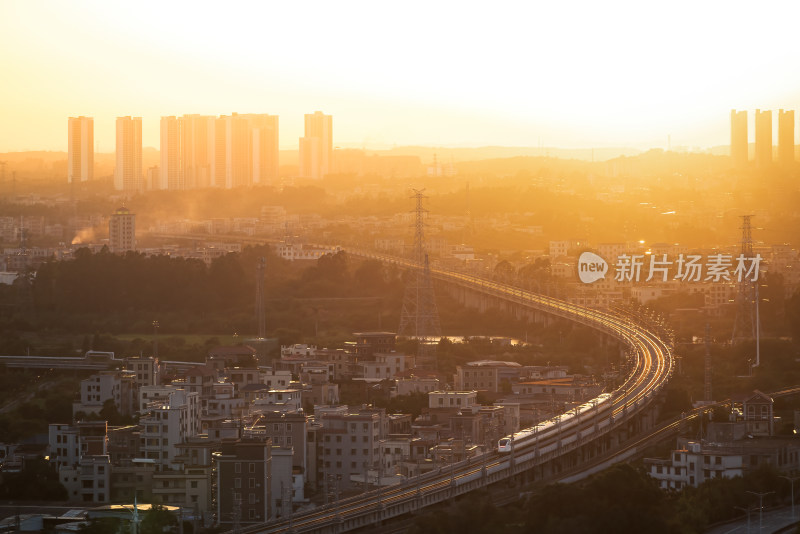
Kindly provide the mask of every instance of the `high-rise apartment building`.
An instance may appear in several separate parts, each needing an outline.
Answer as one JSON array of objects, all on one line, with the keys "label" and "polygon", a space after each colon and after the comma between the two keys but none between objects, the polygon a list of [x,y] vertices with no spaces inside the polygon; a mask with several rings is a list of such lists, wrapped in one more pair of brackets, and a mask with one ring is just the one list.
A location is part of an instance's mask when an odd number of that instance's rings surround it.
[{"label": "high-rise apartment building", "polygon": [[182,125],[182,167],[184,175],[184,181],[186,189],[205,188],[211,186],[213,177],[212,166],[214,155],[214,126],[216,118],[212,116],[194,115],[185,115],[181,117]]},{"label": "high-rise apartment building", "polygon": [[771,110],[762,111],[756,108],[755,115],[755,156],[756,166],[761,168],[768,166],[772,163],[772,115]]},{"label": "high-rise apartment building", "polygon": [[731,131],[730,154],[734,165],[739,166],[743,166],[747,164],[749,158],[748,153],[749,148],[748,144],[747,111],[741,111],[731,110]]},{"label": "high-rise apartment building", "polygon": [[182,158],[183,141],[182,128],[182,120],[174,116],[160,118],[160,165],[157,182],[152,183],[152,189],[173,190],[181,190],[185,188],[183,163]]},{"label": "high-rise apartment building", "polygon": [[248,121],[250,131],[251,163],[252,185],[267,185],[276,183],[279,177],[278,116],[265,114],[247,114],[242,116]]},{"label": "high-rise apartment building", "polygon": [[247,119],[236,112],[229,116],[221,116],[217,124],[223,126],[223,131],[216,134],[225,136],[225,172],[224,187],[229,188],[252,185],[252,172],[250,141],[250,131]]},{"label": "high-rise apartment building", "polygon": [[114,186],[116,190],[133,192],[141,190],[142,180],[142,148],[141,117],[132,117],[128,116],[116,118],[116,164],[114,182]]},{"label": "high-rise apartment building", "polygon": [[80,116],[68,118],[68,183],[81,182],[92,180],[94,172],[94,150],[93,127],[93,118]]},{"label": "high-rise apartment building", "polygon": [[265,114],[243,114],[233,113],[228,116],[185,115],[181,117],[161,117],[161,162],[156,189],[191,189],[209,187],[227,188],[274,183],[278,177],[278,117]]},{"label": "high-rise apartment building", "polygon": [[333,154],[332,141],[332,116],[317,111],[313,114],[305,114],[305,136],[299,140],[299,169],[301,177],[317,179],[321,179],[330,172]]},{"label": "high-rise apartment building", "polygon": [[135,230],[135,214],[131,213],[126,207],[120,207],[111,216],[109,220],[109,248],[112,253],[119,253],[136,249]]},{"label": "high-rise apartment building", "polygon": [[789,165],[795,163],[795,149],[794,138],[795,134],[794,111],[781,109],[778,113],[778,160],[781,165]]}]

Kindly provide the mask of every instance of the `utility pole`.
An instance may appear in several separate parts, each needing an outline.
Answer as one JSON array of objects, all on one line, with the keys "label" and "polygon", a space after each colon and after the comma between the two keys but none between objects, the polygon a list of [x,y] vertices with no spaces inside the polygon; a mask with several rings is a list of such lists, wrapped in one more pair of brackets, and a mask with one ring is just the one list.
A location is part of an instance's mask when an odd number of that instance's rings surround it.
[{"label": "utility pole", "polygon": [[154,359],[157,360],[158,358],[158,330],[160,325],[158,320],[153,320],[152,325],[154,329],[154,347],[153,351],[154,355]]},{"label": "utility pole", "polygon": [[774,491],[758,493],[759,492],[746,491],[749,493],[759,497],[759,534],[762,530],[763,514],[763,497],[768,495],[774,493]]},{"label": "utility pole", "polygon": [[800,478],[800,476],[794,476],[790,477],[781,475],[780,477],[790,481],[791,485],[791,509],[792,519],[796,518],[795,517],[795,507],[793,489],[794,482]]},{"label": "utility pole", "polygon": [[748,507],[746,508],[738,507],[739,506],[735,507],[734,508],[745,512],[747,516],[747,521],[746,534],[750,534],[750,514],[752,510],[752,508]]}]

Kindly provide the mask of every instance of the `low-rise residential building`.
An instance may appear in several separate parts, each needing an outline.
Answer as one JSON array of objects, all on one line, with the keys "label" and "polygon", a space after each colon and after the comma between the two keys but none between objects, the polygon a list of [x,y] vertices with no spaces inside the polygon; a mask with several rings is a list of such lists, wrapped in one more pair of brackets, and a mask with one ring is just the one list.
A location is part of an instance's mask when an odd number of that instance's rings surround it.
[{"label": "low-rise residential building", "polygon": [[62,466],[58,472],[59,480],[66,489],[70,500],[79,500],[84,502],[101,503],[109,502],[111,493],[111,464],[108,455],[83,455],[75,466]]},{"label": "low-rise residential building", "polygon": [[398,396],[411,394],[416,392],[425,393],[429,393],[440,389],[440,382],[438,378],[432,377],[423,377],[412,376],[405,378],[396,379],[396,393]]},{"label": "low-rise residential building", "polygon": [[50,460],[58,470],[63,466],[76,467],[83,455],[106,455],[108,451],[107,425],[105,421],[82,421],[73,425],[65,424],[50,424],[48,429]]},{"label": "low-rise residential building", "polygon": [[170,394],[165,402],[154,403],[148,408],[148,413],[140,418],[141,431],[140,436],[140,446],[143,456],[148,459],[154,460],[157,471],[165,470],[173,468],[172,464],[178,452],[178,446],[183,443],[189,438],[200,433],[201,426],[199,394],[176,390]]},{"label": "low-rise residential building", "polygon": [[221,451],[213,454],[216,465],[216,513],[218,525],[232,526],[236,523],[245,524],[264,523],[272,517],[271,504],[272,500],[271,489],[271,456],[272,446],[270,440],[244,439],[222,441]]},{"label": "low-rise residential building", "polygon": [[318,431],[317,442],[318,471],[316,479],[324,482],[329,475],[340,481],[342,489],[349,489],[356,484],[351,477],[363,477],[366,471],[376,466],[380,460],[380,452],[382,419],[379,411],[367,411],[363,413],[324,413],[318,418],[323,427]]},{"label": "low-rise residential building", "polygon": [[149,357],[133,357],[125,359],[124,368],[134,374],[134,381],[137,388],[159,384],[160,380],[159,366],[159,362],[157,358]]},{"label": "low-rise residential building", "polygon": [[396,375],[406,370],[405,362],[406,358],[404,354],[393,352],[391,353],[376,353],[373,360],[363,360],[357,363],[360,367],[360,376],[369,379],[387,379],[392,378]]},{"label": "low-rise residential building", "polygon": [[267,392],[264,397],[253,402],[250,408],[250,413],[262,413],[270,411],[279,411],[287,413],[299,411],[302,407],[302,390],[296,389],[275,389]]},{"label": "low-rise residential building", "polygon": [[116,371],[102,371],[81,381],[80,390],[80,401],[73,404],[73,416],[80,413],[89,414],[99,414],[105,402],[111,400],[119,412],[125,414],[132,414],[132,398],[134,386],[133,374]]},{"label": "low-rise residential building", "polygon": [[519,378],[522,366],[515,362],[483,360],[468,363],[462,366],[457,366],[454,381],[456,390],[482,390],[496,393],[502,391],[502,383],[508,383],[506,387],[510,388],[512,382],[516,382]]},{"label": "low-rise residential building", "polygon": [[477,404],[477,391],[433,391],[428,394],[428,405],[430,409],[443,408],[467,408]]}]

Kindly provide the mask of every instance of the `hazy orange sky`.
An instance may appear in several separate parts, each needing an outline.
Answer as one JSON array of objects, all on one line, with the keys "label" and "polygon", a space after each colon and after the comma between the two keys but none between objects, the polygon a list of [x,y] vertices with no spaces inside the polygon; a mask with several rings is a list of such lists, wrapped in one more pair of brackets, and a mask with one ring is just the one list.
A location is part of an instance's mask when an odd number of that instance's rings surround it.
[{"label": "hazy orange sky", "polygon": [[67,116],[85,115],[95,117],[95,137],[101,151],[113,152],[115,116],[142,116],[144,145],[158,147],[158,117],[185,114],[271,113],[280,115],[280,147],[296,149],[305,113],[321,110],[334,116],[334,145],[379,147],[395,144],[424,144],[454,146],[507,145],[578,147],[607,146],[665,147],[670,134],[672,145],[705,146],[729,143],[729,109],[800,109],[800,71],[797,67],[797,29],[800,7],[796,2],[517,2],[500,4],[453,2],[147,2],[1,0],[0,5],[0,151],[36,149],[66,150]]}]

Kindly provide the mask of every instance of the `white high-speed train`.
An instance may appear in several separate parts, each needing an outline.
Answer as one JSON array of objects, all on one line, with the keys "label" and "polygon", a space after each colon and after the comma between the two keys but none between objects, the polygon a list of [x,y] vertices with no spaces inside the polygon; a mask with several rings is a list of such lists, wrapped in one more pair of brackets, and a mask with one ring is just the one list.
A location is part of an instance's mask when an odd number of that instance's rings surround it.
[{"label": "white high-speed train", "polygon": [[559,424],[561,433],[567,431],[579,422],[580,416],[594,410],[599,414],[612,407],[612,393],[603,393],[594,399],[575,408],[564,414],[555,417],[534,426],[504,437],[499,440],[497,449],[499,453],[509,453],[514,449],[532,442],[538,437],[543,439],[550,431],[558,429]]}]

